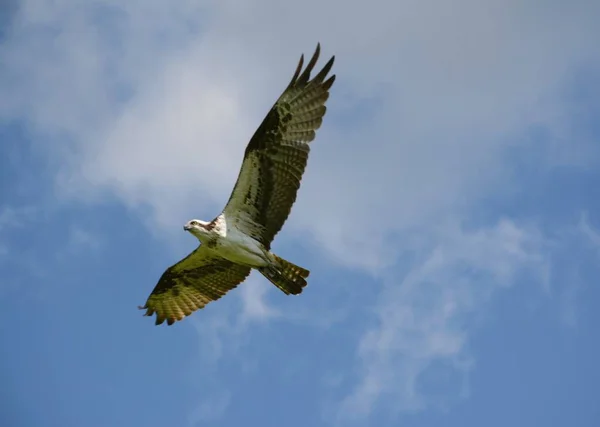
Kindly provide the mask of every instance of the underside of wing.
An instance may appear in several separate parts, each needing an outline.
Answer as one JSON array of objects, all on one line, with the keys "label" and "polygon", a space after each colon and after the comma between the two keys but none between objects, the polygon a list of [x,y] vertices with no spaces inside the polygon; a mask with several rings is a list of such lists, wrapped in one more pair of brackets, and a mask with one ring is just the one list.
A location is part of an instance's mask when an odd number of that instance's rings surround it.
[{"label": "underside of wing", "polygon": [[317,45],[316,52],[302,72],[304,57],[301,57],[297,68],[288,86],[275,103],[249,142],[236,184],[224,212],[228,219],[269,248],[272,241],[285,222],[296,199],[302,176],[306,167],[310,149],[309,143],[314,140],[316,132],[320,127],[326,111],[325,103],[329,96],[329,91],[335,79],[335,74],[326,79],[334,61],[334,56],[330,59],[319,73],[311,80],[310,75],[318,59],[321,45]]},{"label": "underside of wing", "polygon": [[250,268],[229,261],[215,255],[207,249],[200,246],[194,252],[176,264],[168,268],[163,274],[143,307],[138,308],[146,310],[145,316],[151,316],[156,313],[156,325],[160,325],[166,320],[168,325],[181,320],[195,311],[202,308],[207,304],[220,298],[243,281],[250,273]]}]

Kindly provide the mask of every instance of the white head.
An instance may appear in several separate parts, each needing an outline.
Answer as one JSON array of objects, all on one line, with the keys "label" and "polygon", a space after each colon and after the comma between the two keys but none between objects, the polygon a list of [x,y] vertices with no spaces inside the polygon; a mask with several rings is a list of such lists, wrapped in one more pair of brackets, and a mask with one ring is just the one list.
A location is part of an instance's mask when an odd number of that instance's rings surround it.
[{"label": "white head", "polygon": [[184,226],[184,230],[189,232],[196,237],[201,241],[207,239],[211,235],[211,231],[214,227],[211,223],[196,219],[189,220]]}]

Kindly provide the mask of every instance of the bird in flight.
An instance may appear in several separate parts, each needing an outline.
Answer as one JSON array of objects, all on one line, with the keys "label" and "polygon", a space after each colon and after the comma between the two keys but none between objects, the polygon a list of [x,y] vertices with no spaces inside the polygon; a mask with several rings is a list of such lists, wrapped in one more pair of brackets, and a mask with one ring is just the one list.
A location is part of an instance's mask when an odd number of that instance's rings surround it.
[{"label": "bird in flight", "polygon": [[310,272],[270,252],[271,243],[284,224],[296,199],[309,154],[310,146],[326,112],[325,104],[336,75],[326,78],[333,65],[334,55],[311,80],[310,75],[319,57],[321,44],[317,44],[315,52],[303,71],[304,56],[302,55],[291,81],[272,107],[248,143],[236,184],[222,213],[210,222],[195,219],[188,221],[183,228],[199,239],[200,245],[185,258],[165,270],[141,310],[146,310],[145,316],[156,314],[156,326],[166,322],[171,325],[221,297],[246,279],[253,268],[286,294],[301,294]]}]

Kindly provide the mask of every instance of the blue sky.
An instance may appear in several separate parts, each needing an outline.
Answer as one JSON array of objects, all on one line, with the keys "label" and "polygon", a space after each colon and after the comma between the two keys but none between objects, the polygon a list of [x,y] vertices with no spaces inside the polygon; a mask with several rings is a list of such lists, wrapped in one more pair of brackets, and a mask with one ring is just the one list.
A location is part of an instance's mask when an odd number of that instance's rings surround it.
[{"label": "blue sky", "polygon": [[[207,2],[98,2],[25,0],[0,9],[0,265],[0,425],[13,426],[304,426],[595,426],[599,424],[600,347],[597,338],[600,260],[600,101],[599,6],[589,2],[500,1],[354,2],[307,0],[301,10],[289,9],[275,0]],[[322,46],[322,63],[334,53],[337,78],[292,216],[274,243],[276,253],[312,271],[307,289],[298,297],[285,296],[257,274],[227,296],[171,327],[158,327],[139,310],[165,268],[189,253],[197,243],[181,227],[190,218],[210,219],[220,212],[234,183],[247,140],[291,76],[301,53],[311,54],[318,40]]]}]

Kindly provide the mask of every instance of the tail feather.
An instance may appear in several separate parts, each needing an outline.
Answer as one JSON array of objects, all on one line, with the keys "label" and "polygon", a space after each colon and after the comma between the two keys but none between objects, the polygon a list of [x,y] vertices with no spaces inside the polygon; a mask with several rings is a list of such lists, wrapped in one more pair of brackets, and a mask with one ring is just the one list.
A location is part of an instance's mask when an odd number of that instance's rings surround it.
[{"label": "tail feather", "polygon": [[264,275],[267,279],[282,291],[287,294],[300,294],[307,283],[305,279],[309,276],[310,271],[296,265],[273,254],[271,254],[274,262],[268,266],[260,268],[259,272]]}]

